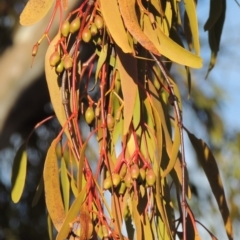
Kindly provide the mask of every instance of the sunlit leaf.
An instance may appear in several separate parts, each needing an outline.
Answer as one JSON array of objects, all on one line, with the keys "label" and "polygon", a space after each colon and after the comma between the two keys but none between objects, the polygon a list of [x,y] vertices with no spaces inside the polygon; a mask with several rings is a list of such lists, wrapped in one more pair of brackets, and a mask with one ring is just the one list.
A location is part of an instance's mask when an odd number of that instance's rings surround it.
[{"label": "sunlit leaf", "polygon": [[88,143],[88,141],[86,141],[83,145],[80,152],[80,157],[78,165],[77,181],[77,186],[79,194],[82,190],[83,184],[82,180],[83,182],[83,170],[85,155],[86,148]]},{"label": "sunlit leaf", "polygon": [[66,164],[64,158],[62,158],[61,161],[61,184],[63,196],[64,206],[66,214],[68,212],[70,196],[70,185],[68,177],[67,169]]},{"label": "sunlit leaf", "polygon": [[138,200],[134,193],[133,193],[131,197],[132,207],[132,216],[135,228],[136,234],[136,240],[142,240],[142,226],[139,213],[138,208]]},{"label": "sunlit leaf", "polygon": [[144,34],[140,27],[137,17],[135,7],[135,0],[131,0],[125,1],[119,0],[118,2],[120,11],[125,25],[127,29],[131,34],[143,47],[156,55],[160,55],[159,51],[156,48],[153,43],[149,40],[149,36]]},{"label": "sunlit leaf", "polygon": [[48,232],[49,239],[51,240],[55,239],[53,237],[53,224],[51,219],[48,213],[47,218]]},{"label": "sunlit leaf", "polygon": [[202,167],[205,173],[211,187],[213,193],[217,202],[218,206],[224,222],[226,232],[229,240],[233,239],[232,224],[228,207],[223,186],[222,180],[218,169],[217,163],[211,151],[207,145],[203,140],[199,139],[194,135],[187,130],[186,131],[193,146],[197,154],[198,160]]},{"label": "sunlit leaf", "polygon": [[185,8],[186,12],[188,16],[189,21],[193,39],[193,44],[196,54],[196,55],[200,55],[200,46],[199,39],[198,26],[198,22],[196,9],[195,2],[194,0],[184,0]]},{"label": "sunlit leaf", "polygon": [[136,97],[137,96],[138,88],[136,83],[137,79],[137,64],[136,59],[132,56],[128,54],[124,54],[119,48],[115,48],[117,49],[117,66],[119,71],[123,96],[124,103],[124,126],[123,133],[124,135],[128,133],[129,129],[130,122],[131,122],[134,111],[138,111],[139,110],[134,110]]},{"label": "sunlit leaf", "polygon": [[86,191],[86,187],[84,187],[75,200],[72,204],[66,217],[60,230],[57,235],[56,240],[59,240],[66,239],[68,235],[70,230],[70,226],[69,223],[70,223],[75,219],[79,212],[81,206],[85,199],[87,193]]},{"label": "sunlit leaf", "polygon": [[112,37],[117,45],[121,48],[123,52],[128,53],[132,53],[133,51],[128,42],[127,32],[126,31],[124,27],[120,12],[119,11],[117,0],[110,0],[112,1],[106,0],[100,0],[101,12],[103,16],[106,25]]},{"label": "sunlit leaf", "polygon": [[51,145],[48,150],[44,166],[43,178],[44,180],[45,196],[46,206],[54,226],[57,230],[58,231],[61,229],[63,222],[65,218],[65,212],[63,204],[62,199],[60,188],[59,174],[58,167],[56,152],[56,146],[58,142],[58,139],[54,139]]},{"label": "sunlit leaf", "polygon": [[103,65],[106,60],[108,51],[107,52],[108,48],[108,44],[107,44],[103,45],[103,46],[100,53],[99,58],[97,62],[97,66],[95,74],[95,80],[99,79],[98,78],[99,73]]},{"label": "sunlit leaf", "polygon": [[37,187],[32,203],[32,207],[35,207],[33,206],[37,205],[38,202],[43,192],[44,186],[43,182],[43,178],[42,176]]},{"label": "sunlit leaf", "polygon": [[23,11],[20,16],[20,22],[22,25],[27,26],[32,25],[39,21],[47,14],[51,7],[54,1],[55,0],[29,0]]},{"label": "sunlit leaf", "polygon": [[148,17],[144,15],[144,32],[151,40],[154,45],[158,50],[161,54],[168,58],[172,61],[180,64],[194,68],[201,68],[202,66],[202,59],[198,56],[192,53],[180,46],[171,39],[164,34],[161,29],[157,23],[157,27],[154,31],[151,24],[151,23]]},{"label": "sunlit leaf", "polygon": [[27,167],[27,158],[26,145],[25,143],[21,145],[17,152],[13,162],[12,174],[11,181],[12,185],[11,196],[13,202],[16,203],[19,201],[22,195],[25,183]]},{"label": "sunlit leaf", "polygon": [[[50,96],[51,102],[55,113],[59,122],[60,122],[61,126],[65,125],[67,119],[65,114],[64,109],[62,102],[62,94],[61,89],[58,84],[58,76],[56,73],[55,68],[51,67],[49,63],[49,59],[51,55],[55,50],[55,46],[57,43],[59,39],[59,35],[56,35],[55,37],[50,44],[46,53],[45,60],[45,71],[46,79]],[[71,139],[70,135],[66,127],[65,132],[69,140]]]}]

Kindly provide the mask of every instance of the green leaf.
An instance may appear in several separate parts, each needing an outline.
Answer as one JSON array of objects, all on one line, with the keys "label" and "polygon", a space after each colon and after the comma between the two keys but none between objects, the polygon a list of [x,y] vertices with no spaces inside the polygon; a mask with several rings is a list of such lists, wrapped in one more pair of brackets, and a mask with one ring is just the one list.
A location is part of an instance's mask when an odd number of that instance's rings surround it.
[{"label": "green leaf", "polygon": [[54,1],[55,0],[49,0],[45,1],[41,0],[29,0],[23,11],[20,16],[20,24],[24,26],[27,26],[32,25],[38,22],[39,21],[47,14],[51,7]]},{"label": "green leaf", "polygon": [[19,201],[22,195],[25,183],[27,167],[27,158],[26,145],[25,143],[21,145],[17,152],[13,162],[12,174],[11,181],[12,185],[11,196],[13,202],[16,203]]},{"label": "green leaf", "polygon": [[61,229],[63,222],[65,218],[65,212],[62,200],[62,196],[61,195],[58,168],[57,158],[55,149],[58,142],[58,138],[54,139],[51,145],[48,150],[44,166],[43,177],[44,181],[46,206],[54,226],[58,232]]},{"label": "green leaf", "polygon": [[31,207],[32,206],[33,208],[36,204],[37,205],[38,202],[43,192],[44,186],[43,181],[43,177],[41,177],[41,178],[38,185],[33,199]]},{"label": "green leaf", "polygon": [[53,237],[53,224],[49,215],[50,214],[47,214],[47,218],[48,232],[49,239],[51,240],[55,239]]},{"label": "green leaf", "polygon": [[56,240],[61,240],[66,239],[68,235],[70,230],[70,226],[69,223],[70,223],[75,219],[79,212],[81,206],[85,199],[87,192],[86,193],[86,188],[85,186],[74,201],[70,208],[68,213],[65,218],[61,228],[57,235]]},{"label": "green leaf", "polygon": [[110,0],[112,1],[106,0],[100,0],[101,12],[106,25],[112,37],[117,45],[121,48],[123,52],[128,53],[132,53],[133,51],[128,42],[127,32],[124,27],[120,12],[119,11],[117,0]]},{"label": "green leaf", "polygon": [[211,188],[216,200],[221,214],[225,225],[225,229],[229,240],[233,240],[232,224],[228,207],[223,186],[222,180],[218,169],[217,163],[211,151],[207,145],[203,140],[199,139],[187,130],[186,131],[193,146],[197,154],[198,160],[202,167],[204,171],[209,182]]},{"label": "green leaf", "polygon": [[63,196],[65,212],[67,213],[69,208],[70,189],[70,185],[68,177],[67,169],[65,161],[63,157],[62,156],[61,163],[61,184]]},{"label": "green leaf", "polygon": [[140,109],[135,109],[135,103],[138,90],[137,83],[136,85],[137,77],[137,64],[136,59],[132,56],[128,54],[124,54],[121,49],[117,47],[116,49],[117,55],[117,67],[119,71],[123,96],[124,104],[124,126],[123,133],[124,135],[128,133],[130,124],[131,123],[134,111],[140,111]]},{"label": "green leaf", "polygon": [[70,181],[71,189],[75,198],[78,196],[78,189],[75,182],[74,178],[71,178],[71,183]]},{"label": "green leaf", "polygon": [[198,56],[188,51],[176,43],[171,39],[163,33],[159,25],[157,23],[157,27],[154,31],[151,24],[151,23],[148,17],[149,16],[144,15],[144,32],[151,40],[154,45],[161,54],[168,58],[172,61],[180,64],[194,68],[201,68],[202,66],[202,59]]}]

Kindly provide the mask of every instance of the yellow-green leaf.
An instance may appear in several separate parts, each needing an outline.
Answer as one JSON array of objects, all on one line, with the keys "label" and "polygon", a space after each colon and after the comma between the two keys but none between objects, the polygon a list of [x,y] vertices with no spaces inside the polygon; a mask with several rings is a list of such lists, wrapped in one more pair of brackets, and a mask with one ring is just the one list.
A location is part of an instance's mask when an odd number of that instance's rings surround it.
[{"label": "yellow-green leaf", "polygon": [[74,178],[71,178],[71,184],[70,182],[71,188],[71,189],[75,198],[78,196],[78,189],[75,182]]},{"label": "yellow-green leaf", "polygon": [[136,83],[137,79],[137,63],[135,58],[129,54],[124,54],[121,49],[117,47],[116,49],[117,51],[117,67],[119,71],[123,96],[124,104],[124,125],[123,134],[125,135],[129,131],[129,127],[133,116],[134,111],[141,111],[137,109],[134,110],[136,97],[137,96],[138,88]]},{"label": "yellow-green leaf", "polygon": [[95,81],[97,81],[99,73],[107,57],[108,49],[108,44],[107,44],[103,45],[103,46],[99,55],[99,58],[97,62],[97,66],[95,74]]},{"label": "yellow-green leaf", "polygon": [[185,8],[186,12],[188,16],[190,27],[192,34],[193,40],[193,44],[196,54],[196,55],[200,55],[200,48],[199,39],[198,26],[198,22],[196,8],[194,0],[184,0]]},{"label": "yellow-green leaf", "polygon": [[46,206],[52,221],[57,231],[61,229],[63,222],[65,218],[65,212],[62,200],[62,196],[61,196],[58,166],[56,152],[56,146],[58,142],[58,139],[54,139],[51,145],[48,150],[44,166],[43,176],[44,180],[45,194]]},{"label": "yellow-green leaf", "polygon": [[47,218],[48,232],[49,240],[53,240],[54,239],[53,236],[53,224],[49,215],[48,213]]},{"label": "yellow-green leaf", "polygon": [[85,186],[74,201],[70,208],[68,213],[60,230],[56,238],[56,240],[61,240],[66,239],[68,235],[70,230],[70,226],[69,223],[70,223],[75,219],[79,212],[81,206],[85,199],[86,193],[87,195],[86,188]]},{"label": "yellow-green leaf", "polygon": [[85,155],[86,148],[88,143],[88,141],[86,141],[83,145],[81,149],[79,162],[78,165],[77,181],[77,186],[79,194],[82,190],[83,184],[82,185],[83,175],[83,170]]},{"label": "yellow-green leaf", "polygon": [[197,154],[198,160],[200,163],[204,171],[209,182],[211,188],[216,200],[221,214],[224,222],[226,232],[229,240],[233,240],[232,224],[228,207],[223,186],[222,180],[220,176],[219,170],[215,159],[211,151],[207,145],[203,140],[199,139],[194,135],[188,131],[187,132],[187,133],[192,144]]},{"label": "yellow-green leaf", "polygon": [[158,24],[155,30],[153,30],[151,23],[148,17],[144,15],[144,32],[149,38],[161,54],[168,58],[172,61],[180,64],[194,68],[201,68],[202,66],[202,59],[198,56],[188,51],[182,47],[180,46],[171,39],[164,34]]},{"label": "yellow-green leaf", "polygon": [[11,181],[12,185],[11,196],[13,202],[16,203],[19,201],[22,195],[25,183],[27,167],[27,159],[26,144],[22,144],[18,150],[14,159],[13,164],[12,174]]},{"label": "yellow-green leaf", "polygon": [[[58,84],[58,76],[56,73],[55,68],[51,67],[49,63],[49,59],[51,55],[55,50],[55,45],[56,45],[58,41],[60,36],[58,35],[57,34],[50,44],[46,53],[45,60],[45,71],[46,79],[50,96],[51,101],[53,108],[58,120],[63,127],[66,122],[66,116],[64,110],[64,108],[62,102],[62,94],[61,89]],[[65,131],[65,133],[70,141],[71,138],[66,126]]]},{"label": "yellow-green leaf", "polygon": [[127,29],[131,34],[143,47],[156,55],[160,55],[159,51],[157,49],[154,45],[149,38],[150,36],[146,34],[146,36],[140,27],[137,16],[135,8],[135,5],[136,1],[134,0],[122,1],[124,0],[118,0],[119,8],[125,25]]},{"label": "yellow-green leaf", "polygon": [[38,22],[39,21],[47,14],[51,7],[54,1],[55,0],[29,0],[23,11],[20,16],[20,24],[26,26],[32,25]]},{"label": "yellow-green leaf", "polygon": [[133,51],[128,42],[127,32],[124,27],[123,23],[119,10],[117,0],[110,0],[112,1],[106,0],[100,0],[101,12],[103,16],[106,25],[112,37],[117,45],[121,48],[123,52],[128,53],[132,53]]},{"label": "yellow-green leaf", "polygon": [[63,196],[65,212],[67,213],[69,208],[70,189],[70,185],[68,177],[67,169],[66,164],[64,158],[62,158],[61,161],[61,184]]}]

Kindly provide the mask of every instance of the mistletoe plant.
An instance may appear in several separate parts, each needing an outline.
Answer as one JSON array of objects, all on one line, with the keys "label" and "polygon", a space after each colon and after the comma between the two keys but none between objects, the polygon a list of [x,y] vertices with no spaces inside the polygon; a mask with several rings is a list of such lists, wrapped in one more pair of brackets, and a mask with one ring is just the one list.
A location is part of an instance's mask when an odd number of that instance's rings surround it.
[{"label": "mistletoe plant", "polygon": [[[57,232],[56,239],[144,239],[173,239],[196,240],[200,238],[196,224],[201,224],[213,239],[217,238],[200,223],[196,220],[188,203],[191,197],[184,151],[183,130],[187,133],[207,177],[223,218],[228,239],[232,239],[232,227],[221,179],[216,162],[208,146],[185,128],[182,121],[183,110],[179,90],[175,80],[170,75],[171,65],[176,64],[184,65],[189,75],[189,68],[201,68],[200,48],[198,32],[198,25],[195,2],[191,0],[161,0],[83,0],[63,20],[63,12],[68,6],[67,0],[29,0],[20,17],[20,24],[31,25],[43,18],[55,1],[55,6],[48,26],[39,41],[33,46],[32,55],[36,56],[40,43],[46,38],[49,43],[45,59],[45,73],[53,109],[62,129],[49,147],[46,157],[43,174],[46,205],[50,219]],[[212,55],[209,70],[213,67],[217,54],[225,13],[225,1],[211,1],[210,15],[205,27],[209,32],[209,39]],[[14,162],[12,197],[14,202],[18,202],[23,190],[26,174],[27,157],[26,152],[27,141],[20,147]],[[52,40],[49,36],[49,31],[58,11],[60,13],[58,33]],[[96,139],[97,152],[94,158],[85,153],[89,148],[91,139]],[[90,129],[87,138],[82,136],[87,124]],[[183,42],[187,43],[188,49],[184,48]],[[36,196],[41,191],[37,189]],[[189,77],[189,91],[191,85]],[[215,7],[219,9],[216,14]]]}]

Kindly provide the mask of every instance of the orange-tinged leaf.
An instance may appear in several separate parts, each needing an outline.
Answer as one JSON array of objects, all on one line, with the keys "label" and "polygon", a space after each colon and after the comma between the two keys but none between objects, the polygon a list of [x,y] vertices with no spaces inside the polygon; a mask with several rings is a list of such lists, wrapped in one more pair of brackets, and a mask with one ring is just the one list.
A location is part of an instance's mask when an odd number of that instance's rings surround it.
[{"label": "orange-tinged leaf", "polygon": [[85,186],[74,201],[70,208],[68,213],[60,230],[56,238],[56,240],[59,240],[66,239],[68,235],[70,230],[70,226],[69,223],[70,223],[75,219],[79,212],[81,206],[85,199],[87,192],[86,193],[86,188]]},{"label": "orange-tinged leaf", "polygon": [[16,203],[19,201],[22,195],[25,183],[27,167],[27,160],[26,143],[22,144],[18,150],[14,159],[12,173],[11,181],[12,185],[11,196],[13,202]]},{"label": "orange-tinged leaf", "polygon": [[156,55],[160,55],[160,53],[156,47],[154,45],[149,38],[149,36],[144,34],[144,33],[140,27],[140,25],[139,25],[136,13],[135,6],[136,1],[134,0],[122,1],[124,0],[118,0],[119,8],[125,25],[127,29],[131,34],[143,47]]},{"label": "orange-tinged leaf", "polygon": [[62,158],[61,161],[61,184],[63,196],[65,212],[67,213],[69,208],[70,189],[70,185],[68,177],[67,169],[66,164],[64,158]]},{"label": "orange-tinged leaf", "polygon": [[[50,44],[46,53],[45,60],[45,71],[46,79],[50,96],[51,101],[53,108],[58,120],[63,127],[66,122],[66,116],[64,110],[64,108],[62,102],[62,96],[61,89],[58,84],[58,76],[56,73],[55,68],[51,67],[49,63],[49,59],[51,55],[55,50],[55,45],[56,45],[58,41],[60,36],[58,35],[57,34]],[[65,132],[65,133],[70,141],[71,138],[70,135],[66,127]]]},{"label": "orange-tinged leaf", "polygon": [[171,60],[172,61],[180,64],[194,68],[201,68],[202,66],[202,59],[198,56],[190,52],[179,45],[163,33],[159,25],[157,23],[157,27],[154,31],[151,24],[151,23],[148,17],[144,15],[144,32],[149,38],[160,53]]},{"label": "orange-tinged leaf", "polygon": [[20,16],[20,24],[24,26],[27,26],[32,25],[39,21],[47,14],[51,7],[54,1],[55,0],[29,0],[23,11]]},{"label": "orange-tinged leaf", "polygon": [[134,110],[136,98],[138,90],[137,83],[136,85],[137,77],[137,63],[135,58],[129,54],[124,54],[121,49],[117,47],[116,49],[117,55],[117,67],[119,71],[123,96],[124,104],[124,127],[123,132],[124,136],[129,130],[129,126],[131,122],[133,115],[134,111],[141,111],[137,109]]},{"label": "orange-tinged leaf", "polygon": [[43,177],[44,178],[45,196],[46,206],[54,226],[58,232],[61,229],[63,222],[65,218],[65,212],[62,200],[59,177],[58,168],[57,158],[56,153],[56,146],[58,142],[58,139],[54,139],[51,145],[48,150],[44,166]]},{"label": "orange-tinged leaf", "polygon": [[198,158],[198,160],[202,166],[211,187],[213,193],[217,202],[218,206],[224,222],[226,232],[229,240],[233,240],[232,223],[230,217],[229,209],[228,208],[224,190],[223,185],[218,168],[216,161],[211,151],[207,145],[203,140],[199,139],[194,135],[187,130],[186,131],[193,146],[197,154]]},{"label": "orange-tinged leaf", "polygon": [[121,48],[123,52],[127,53],[131,53],[134,51],[133,50],[130,46],[128,40],[127,32],[124,27],[120,12],[119,11],[117,0],[110,0],[112,1],[106,0],[100,0],[101,12],[103,16],[106,25],[112,37],[117,45]]}]

